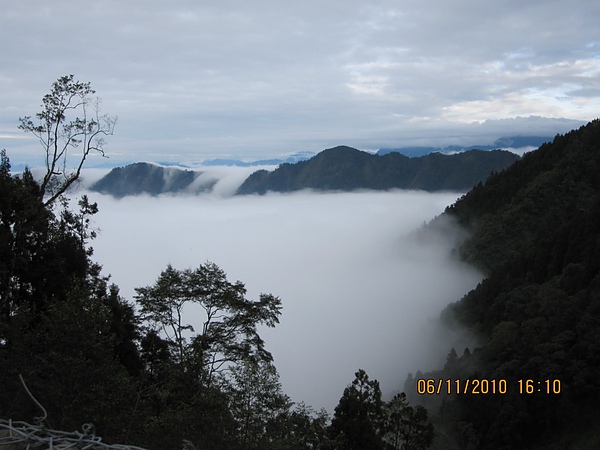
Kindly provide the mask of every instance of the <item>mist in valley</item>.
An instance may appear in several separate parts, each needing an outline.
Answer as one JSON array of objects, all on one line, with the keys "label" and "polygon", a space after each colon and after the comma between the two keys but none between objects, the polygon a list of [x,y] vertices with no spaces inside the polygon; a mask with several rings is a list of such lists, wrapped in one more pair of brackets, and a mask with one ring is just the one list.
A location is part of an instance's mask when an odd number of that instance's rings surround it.
[{"label": "mist in valley", "polygon": [[[135,294],[134,288],[151,285],[169,263],[178,269],[195,268],[207,261],[214,262],[226,272],[230,281],[241,280],[246,286],[249,299],[257,299],[260,293],[271,293],[281,298],[283,307],[280,323],[276,328],[260,330],[280,374],[283,390],[294,401],[333,411],[344,389],[359,368],[380,381],[384,397],[400,391],[408,373],[441,367],[451,346],[466,346],[464,336],[441,330],[437,320],[442,309],[451,302],[457,301],[480,281],[481,273],[450,258],[451,239],[445,237],[417,243],[412,232],[440,213],[462,194],[456,193],[430,193],[402,191],[380,192],[270,194],[263,196],[231,196],[242,172],[224,170],[212,194],[151,197],[147,196],[127,197],[119,200],[96,193],[87,193],[91,200],[98,203],[100,211],[93,219],[99,235],[93,242],[94,259],[120,288],[122,296],[131,301]],[[186,321],[201,330],[202,317],[190,311]]]}]

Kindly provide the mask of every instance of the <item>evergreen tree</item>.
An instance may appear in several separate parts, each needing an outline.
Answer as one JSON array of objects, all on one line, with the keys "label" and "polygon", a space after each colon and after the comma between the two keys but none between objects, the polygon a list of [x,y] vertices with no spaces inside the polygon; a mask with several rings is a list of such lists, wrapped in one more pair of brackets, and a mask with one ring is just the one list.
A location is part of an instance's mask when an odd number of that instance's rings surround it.
[{"label": "evergreen tree", "polygon": [[385,448],[380,434],[383,426],[383,406],[379,384],[377,380],[370,380],[366,372],[361,368],[355,374],[355,378],[349,386],[345,389],[341,398],[335,409],[330,428],[330,432],[337,448],[341,450],[377,450]]}]

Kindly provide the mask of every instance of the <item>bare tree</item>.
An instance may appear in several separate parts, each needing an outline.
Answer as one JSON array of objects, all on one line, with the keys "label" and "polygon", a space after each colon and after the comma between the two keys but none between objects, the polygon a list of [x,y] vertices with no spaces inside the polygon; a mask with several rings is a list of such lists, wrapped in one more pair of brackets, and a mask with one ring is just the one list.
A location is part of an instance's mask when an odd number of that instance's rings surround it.
[{"label": "bare tree", "polygon": [[29,115],[21,118],[19,128],[36,136],[39,140],[45,152],[46,172],[40,184],[40,199],[46,206],[50,205],[66,191],[80,176],[83,165],[90,153],[96,152],[104,156],[105,136],[112,135],[117,118],[100,114],[99,99],[92,99],[91,95],[95,94],[89,83],[76,82],[71,74],[60,78],[53,83],[51,92],[43,97],[42,111],[36,114],[37,121],[35,123]]}]

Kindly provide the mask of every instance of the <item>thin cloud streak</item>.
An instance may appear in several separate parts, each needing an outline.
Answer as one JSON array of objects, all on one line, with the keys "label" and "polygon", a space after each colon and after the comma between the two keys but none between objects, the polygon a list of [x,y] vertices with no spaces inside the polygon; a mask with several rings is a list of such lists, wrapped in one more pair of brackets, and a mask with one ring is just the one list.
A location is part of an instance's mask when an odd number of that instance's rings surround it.
[{"label": "thin cloud streak", "polygon": [[[385,393],[401,390],[408,372],[431,369],[445,358],[451,337],[440,338],[440,330],[435,321],[446,304],[457,300],[480,280],[481,275],[472,269],[450,261],[446,245],[417,246],[408,236],[410,232],[439,213],[459,195],[451,193],[379,192],[317,194],[306,192],[284,195],[251,196],[227,198],[211,195],[150,198],[139,197],[117,200],[90,192],[91,200],[99,202],[100,212],[94,220],[101,232],[94,243],[95,256],[129,300],[133,297],[134,288],[152,284],[168,263],[177,268],[197,267],[200,263],[211,261],[223,268],[230,279],[245,282],[250,298],[257,298],[260,292],[271,292],[283,300],[283,313],[280,324],[274,329],[264,329],[262,334],[280,372],[284,390],[294,400],[333,410],[345,386],[357,369],[362,368],[381,381]],[[189,319],[199,329],[200,316]]]}]

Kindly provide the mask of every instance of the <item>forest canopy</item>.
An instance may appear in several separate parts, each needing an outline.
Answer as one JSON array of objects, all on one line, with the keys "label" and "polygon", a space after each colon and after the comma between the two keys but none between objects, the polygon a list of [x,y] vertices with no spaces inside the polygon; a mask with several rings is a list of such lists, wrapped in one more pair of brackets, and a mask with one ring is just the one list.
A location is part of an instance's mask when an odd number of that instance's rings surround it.
[{"label": "forest canopy", "polygon": [[[487,272],[486,278],[460,301],[449,306],[441,316],[447,323],[467,328],[480,337],[484,344],[461,355],[451,348],[444,370],[420,375],[425,379],[459,380],[462,385],[468,380],[479,379],[494,381],[505,380],[508,386],[506,394],[476,395],[425,396],[424,400],[443,432],[452,435],[458,448],[496,449],[501,448],[564,448],[571,444],[578,448],[594,448],[600,445],[598,403],[600,399],[600,349],[598,336],[600,315],[600,120],[595,120],[587,125],[564,135],[530,153],[502,172],[491,176],[446,210],[444,218],[451,218],[470,231],[471,235],[456,252],[463,258]],[[416,379],[410,379],[405,388],[406,392],[414,392]],[[434,228],[443,224],[441,218],[429,224]]]}]

